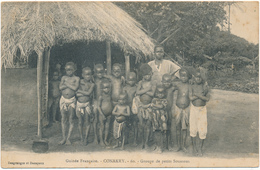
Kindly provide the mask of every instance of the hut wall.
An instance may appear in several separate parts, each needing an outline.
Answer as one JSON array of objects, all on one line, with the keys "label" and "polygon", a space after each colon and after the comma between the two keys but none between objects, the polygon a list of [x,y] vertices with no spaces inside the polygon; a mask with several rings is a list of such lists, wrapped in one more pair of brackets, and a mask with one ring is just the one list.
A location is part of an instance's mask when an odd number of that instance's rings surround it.
[{"label": "hut wall", "polygon": [[18,122],[22,122],[37,125],[37,104],[36,81],[36,69],[6,69],[6,71],[2,70],[1,75],[1,109],[2,123],[10,121]]}]

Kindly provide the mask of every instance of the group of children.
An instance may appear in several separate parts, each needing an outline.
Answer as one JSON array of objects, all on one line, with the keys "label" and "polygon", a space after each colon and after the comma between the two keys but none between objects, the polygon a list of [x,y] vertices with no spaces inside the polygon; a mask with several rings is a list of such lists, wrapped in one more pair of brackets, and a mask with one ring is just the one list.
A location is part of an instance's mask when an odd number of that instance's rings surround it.
[{"label": "group of children", "polygon": [[[151,82],[152,74],[152,69],[147,63],[140,66],[140,75],[142,78],[137,84],[137,75],[133,72],[129,72],[125,79],[122,75],[122,69],[120,64],[114,64],[112,68],[112,75],[106,75],[103,65],[99,64],[94,66],[94,77],[91,70],[88,66],[82,69],[83,80],[73,74],[76,70],[76,65],[72,62],[68,62],[65,66],[66,75],[62,77],[60,83],[58,83],[58,73],[54,72],[51,91],[53,100],[55,105],[53,111],[53,120],[56,121],[55,116],[57,105],[59,101],[61,115],[62,137],[60,144],[70,144],[70,138],[74,125],[73,119],[75,112],[78,119],[78,126],[81,139],[84,144],[88,144],[88,138],[90,127],[93,124],[94,134],[94,143],[104,146],[110,145],[109,134],[111,128],[109,123],[113,120],[113,135],[116,141],[114,148],[121,146],[122,150],[129,136],[129,129],[132,129],[134,133],[133,145],[137,145],[138,135],[141,139],[142,148],[148,148],[148,142],[153,136],[155,143],[155,151],[162,152],[163,148],[168,149],[168,143],[173,141],[173,133],[176,133],[178,151],[182,150],[186,152],[185,144],[187,136],[187,128],[190,127],[190,134],[192,138],[193,152],[196,155],[202,155],[202,145],[207,133],[207,116],[206,103],[209,99],[208,89],[205,85],[198,71],[194,76],[195,83],[191,85],[189,79],[191,78],[191,74],[183,68],[179,70],[180,79],[174,79],[172,75],[168,74],[164,74],[161,81],[155,84]],[[197,152],[196,139],[197,133],[199,133],[199,146]],[[69,121],[69,129],[66,134],[67,125]],[[174,97],[174,91],[177,91],[177,97]],[[83,126],[85,123],[85,133],[83,133]],[[177,132],[172,131],[174,125]],[[59,96],[61,91],[61,98]]]}]

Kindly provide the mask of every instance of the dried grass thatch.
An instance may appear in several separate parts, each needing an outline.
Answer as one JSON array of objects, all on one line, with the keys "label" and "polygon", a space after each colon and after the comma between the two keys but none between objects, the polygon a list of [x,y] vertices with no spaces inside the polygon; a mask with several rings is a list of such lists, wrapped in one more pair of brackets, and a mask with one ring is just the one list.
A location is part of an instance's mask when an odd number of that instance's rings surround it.
[{"label": "dried grass thatch", "polygon": [[59,44],[80,40],[85,41],[109,41],[118,45],[124,52],[134,54],[138,59],[143,56],[146,57],[152,54],[154,45],[151,38],[146,35],[141,25],[127,14],[127,13],[112,3],[110,2],[4,2],[2,5],[2,25],[1,29],[2,43],[1,53],[2,51],[2,63],[8,67],[13,67],[13,58],[18,48],[21,50],[21,59],[26,59],[34,49],[38,55],[44,48]]}]

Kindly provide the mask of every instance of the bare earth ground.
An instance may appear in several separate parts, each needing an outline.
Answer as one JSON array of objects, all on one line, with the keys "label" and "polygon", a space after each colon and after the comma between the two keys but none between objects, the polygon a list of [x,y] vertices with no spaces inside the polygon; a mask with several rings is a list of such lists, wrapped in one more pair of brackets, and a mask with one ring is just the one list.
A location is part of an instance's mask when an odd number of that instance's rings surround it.
[{"label": "bare earth ground", "polygon": [[[208,134],[204,146],[204,157],[213,158],[228,158],[258,157],[259,145],[258,137],[259,117],[258,94],[250,94],[212,89],[211,94],[211,101],[207,104],[208,114]],[[2,73],[1,114],[1,147],[2,151],[20,151],[31,152],[32,144],[36,137],[37,131],[37,109],[36,86],[36,69],[32,69],[25,71],[20,70],[12,71],[12,70]],[[51,125],[43,130],[44,137],[49,141],[49,153],[53,153],[63,152],[67,153],[98,152],[102,151],[106,152],[119,152],[119,149],[112,149],[111,147],[103,148],[101,146],[93,144],[93,130],[92,128],[89,140],[90,144],[86,146],[80,144],[77,126],[77,119],[75,118],[75,125],[71,139],[73,145],[57,145],[61,138],[61,127],[60,123],[55,123]],[[152,152],[152,142],[150,143],[151,147],[148,151],[140,151],[140,146],[135,147],[131,144],[133,140],[133,135],[131,131],[129,141],[125,148],[126,153],[143,152]],[[171,151],[165,151],[165,154],[172,154],[176,156],[191,156],[191,143],[189,137],[187,144],[189,152],[185,154]],[[114,140],[112,140],[110,145],[114,145]]]}]

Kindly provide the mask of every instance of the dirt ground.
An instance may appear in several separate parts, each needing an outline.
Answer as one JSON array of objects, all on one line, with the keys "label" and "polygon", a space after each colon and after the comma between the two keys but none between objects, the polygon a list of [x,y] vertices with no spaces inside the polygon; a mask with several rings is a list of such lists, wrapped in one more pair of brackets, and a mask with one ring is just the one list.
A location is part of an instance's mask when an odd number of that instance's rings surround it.
[{"label": "dirt ground", "polygon": [[[228,158],[237,157],[247,157],[251,154],[258,155],[259,147],[259,105],[259,96],[260,95],[211,89],[211,100],[207,103],[208,115],[208,134],[204,146],[205,157],[224,157]],[[2,151],[32,151],[32,142],[36,139],[37,131],[37,109],[36,86],[36,70],[32,69],[25,72],[21,71],[9,71],[2,73],[1,104],[1,147]],[[91,143],[84,147],[80,142],[77,126],[77,119],[75,118],[75,125],[71,139],[73,145],[57,145],[61,138],[61,127],[60,122],[51,124],[50,126],[43,129],[43,137],[49,141],[49,153],[63,152],[67,153],[88,152],[110,151],[114,150],[110,147],[104,148],[98,145],[93,144],[93,129],[92,127],[89,142]],[[125,147],[126,152],[131,152],[140,151],[140,145],[136,147],[132,146],[133,138],[132,130],[130,133],[129,142]],[[191,145],[190,138],[187,139],[188,151],[187,156],[191,155]],[[149,142],[151,147],[148,151],[152,151],[153,142]],[[182,156],[185,153],[173,153]],[[111,139],[111,146],[116,142]],[[165,151],[167,153],[174,151]],[[120,149],[114,149],[116,151]]]}]

